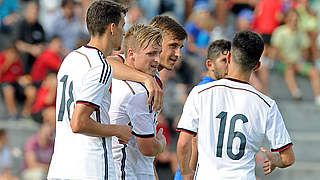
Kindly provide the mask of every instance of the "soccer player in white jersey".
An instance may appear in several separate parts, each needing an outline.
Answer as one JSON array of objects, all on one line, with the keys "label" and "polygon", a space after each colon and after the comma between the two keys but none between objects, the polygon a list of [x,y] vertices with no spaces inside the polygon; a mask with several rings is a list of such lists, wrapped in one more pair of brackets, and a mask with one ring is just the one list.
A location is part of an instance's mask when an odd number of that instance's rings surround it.
[{"label": "soccer player in white jersey", "polygon": [[[173,70],[174,66],[177,61],[181,60],[181,50],[183,46],[184,42],[187,38],[187,33],[183,27],[183,26],[169,16],[157,15],[150,21],[149,25],[160,29],[164,32],[162,44],[162,51],[160,55],[160,63],[158,67],[158,71],[156,73],[155,79],[162,85],[160,77],[159,71],[166,69],[170,71]],[[138,161],[136,168],[138,173],[142,175],[144,174],[144,170],[147,168],[145,164]],[[177,165],[176,155],[170,152],[170,160],[173,165]],[[124,57],[119,56],[107,57],[121,62],[125,62]],[[168,151],[168,147],[166,147],[165,151]]]},{"label": "soccer player in white jersey", "polygon": [[[156,133],[157,120],[155,119],[156,114],[147,103],[148,95],[148,91],[142,83],[114,79],[112,80],[114,90],[111,97],[112,101],[110,108],[110,118],[112,124],[125,125],[132,125],[132,136],[128,144],[120,144],[118,138],[114,137],[113,138],[112,146],[116,169],[117,179],[119,180],[126,179],[135,180],[139,179],[144,180],[154,180],[155,178],[153,167],[154,156],[163,151],[166,145],[166,140],[162,133],[162,130]],[[124,41],[125,63],[130,66],[138,70],[153,76],[155,75],[160,59],[162,36],[162,32],[160,29],[140,24],[138,24],[131,27],[126,34]],[[136,174],[136,165],[138,161],[142,161],[147,166],[142,170],[147,174],[143,176]]]},{"label": "soccer player in white jersey", "polygon": [[87,25],[91,38],[87,46],[82,47],[70,53],[64,60],[58,73],[58,77],[56,125],[56,132],[54,152],[50,166],[48,175],[48,179],[56,179],[101,180],[106,179],[111,180],[116,179],[111,145],[111,137],[116,135],[122,143],[127,143],[131,135],[131,127],[127,125],[110,125],[110,121],[108,113],[111,97],[111,79],[112,77],[140,82],[144,82],[149,90],[150,94],[148,101],[150,103],[152,98],[155,103],[152,109],[160,110],[162,103],[162,91],[151,76],[147,74],[134,69],[117,61],[110,60],[106,61],[105,56],[110,55],[113,49],[118,49],[121,44],[123,34],[124,16],[127,10],[120,5],[111,1],[103,0],[99,0],[92,3],[88,10],[86,20]]},{"label": "soccer player in white jersey", "polygon": [[[260,67],[260,58],[264,48],[264,44],[262,39],[258,34],[248,31],[237,32],[232,42],[231,51],[227,56],[228,66],[228,73],[227,78],[202,85],[194,87],[187,99],[178,127],[181,132],[179,138],[177,146],[178,158],[181,168],[182,174],[185,180],[196,179],[205,179],[209,178],[223,180],[255,180],[255,155],[259,150],[265,136],[271,146],[271,152],[266,150],[267,158],[265,161],[264,168],[265,174],[269,174],[277,167],[282,168],[290,166],[294,163],[294,154],[292,148],[292,143],[279,110],[274,100],[264,95],[255,89],[248,83],[251,73]],[[191,140],[194,135],[198,135],[198,150],[199,154],[197,168],[194,173],[189,166],[191,151]]]}]

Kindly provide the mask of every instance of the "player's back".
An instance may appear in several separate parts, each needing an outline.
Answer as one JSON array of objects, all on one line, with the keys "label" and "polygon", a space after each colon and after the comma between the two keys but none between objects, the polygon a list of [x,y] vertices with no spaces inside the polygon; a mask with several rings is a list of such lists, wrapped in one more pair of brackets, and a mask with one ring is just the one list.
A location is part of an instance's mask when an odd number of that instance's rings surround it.
[{"label": "player's back", "polygon": [[109,124],[108,110],[110,105],[110,94],[109,89],[111,85],[112,71],[111,66],[107,64],[103,55],[99,50],[91,47],[81,47],[68,55],[63,62],[58,73],[58,82],[56,108],[56,128],[55,147],[49,171],[48,178],[75,179],[98,179],[111,178],[114,173],[113,162],[111,151],[111,138],[102,138],[89,136],[72,132],[70,122],[76,103],[83,104],[93,107],[96,110],[92,113],[91,118],[99,123],[105,124]]},{"label": "player's back", "polygon": [[264,95],[259,92],[246,82],[242,82],[232,79],[224,79],[195,87],[193,91],[197,95],[195,100],[199,117],[198,136],[198,147],[199,155],[196,175],[196,179],[205,179],[209,176],[213,176],[219,179],[239,179],[248,180],[255,179],[255,175],[254,171],[255,165],[255,153],[258,152],[266,133],[268,130],[267,124],[273,114],[272,112],[273,108],[277,108],[273,100]]}]

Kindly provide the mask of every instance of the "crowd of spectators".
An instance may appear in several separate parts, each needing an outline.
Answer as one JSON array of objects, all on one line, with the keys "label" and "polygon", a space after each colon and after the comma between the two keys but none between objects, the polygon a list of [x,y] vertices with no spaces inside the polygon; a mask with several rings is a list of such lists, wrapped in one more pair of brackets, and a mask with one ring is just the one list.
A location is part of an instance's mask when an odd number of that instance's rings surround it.
[{"label": "crowd of spectators", "polygon": [[[222,39],[231,40],[235,32],[243,30],[252,30],[260,33],[265,43],[265,50],[261,61],[262,67],[251,77],[251,83],[260,91],[271,96],[268,89],[270,69],[278,69],[283,75],[293,99],[298,100],[302,99],[302,93],[296,82],[296,75],[298,74],[309,77],[314,94],[314,100],[316,105],[320,106],[320,60],[318,44],[318,36],[320,20],[320,3],[316,0],[116,0],[130,7],[126,17],[125,31],[135,23],[146,23],[157,14],[165,14],[174,18],[183,25],[188,33],[188,37],[183,50],[182,61],[177,62],[174,71],[161,71],[161,76],[165,86],[165,104],[159,119],[159,127],[163,128],[169,145],[188,93],[190,89],[200,81],[202,73],[206,71],[204,63],[208,46],[213,40]],[[55,101],[57,82],[56,75],[65,55],[76,48],[87,43],[89,36],[85,22],[86,11],[93,0],[0,0],[0,88],[1,92],[0,99],[5,103],[10,120],[30,119],[44,126],[55,127]],[[175,155],[169,147],[163,155],[157,158],[159,163],[170,163],[173,172],[176,171],[176,160]],[[34,149],[28,141],[26,148],[26,162],[30,162],[30,151]],[[39,134],[48,134],[49,128],[42,127]],[[0,146],[0,153],[6,150]],[[3,169],[0,163],[0,174]]]}]

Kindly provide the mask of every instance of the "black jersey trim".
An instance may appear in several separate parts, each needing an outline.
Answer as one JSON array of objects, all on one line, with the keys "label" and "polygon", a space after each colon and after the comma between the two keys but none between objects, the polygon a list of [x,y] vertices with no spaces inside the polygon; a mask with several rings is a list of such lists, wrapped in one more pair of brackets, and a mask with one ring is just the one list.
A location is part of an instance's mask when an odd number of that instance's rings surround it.
[{"label": "black jersey trim", "polygon": [[[105,137],[100,138],[102,139],[102,144],[104,152],[104,156],[105,164],[104,162],[105,168],[105,173],[104,180],[108,180],[108,157],[106,145],[106,141]],[[101,123],[100,115],[100,111],[98,110],[97,109],[96,114],[97,122],[100,123]]]},{"label": "black jersey trim", "polygon": [[100,108],[100,106],[88,101],[79,100],[75,102],[77,103],[75,104],[84,104],[92,107],[97,110],[101,109]]},{"label": "black jersey trim", "polygon": [[117,54],[115,55],[117,56],[121,59],[124,64],[125,62],[125,60],[121,55]]},{"label": "black jersey trim", "polygon": [[247,89],[242,88],[238,88],[225,85],[214,85],[212,86],[211,86],[200,91],[197,93],[199,94],[209,89],[216,87],[225,87],[238,90],[243,90],[249,92],[250,92],[256,95],[268,105],[268,107],[271,107],[271,105],[263,98],[257,93]]},{"label": "black jersey trim", "polygon": [[125,143],[124,145],[121,151],[122,151],[122,155],[121,166],[121,180],[125,180],[126,173],[125,170],[126,154],[126,150],[125,150],[127,146]]},{"label": "black jersey trim", "polygon": [[194,180],[198,179],[197,178],[198,171],[199,167],[199,162],[198,162],[196,167],[196,171],[194,176]]},{"label": "black jersey trim", "polygon": [[144,135],[138,134],[133,131],[132,130],[132,134],[140,138],[150,138],[156,136],[153,134],[146,134]]},{"label": "black jersey trim", "polygon": [[247,84],[249,84],[249,82],[244,81],[232,78],[224,78],[226,79],[237,82]]},{"label": "black jersey trim", "polygon": [[192,135],[195,136],[197,135],[197,133],[190,130],[189,130],[182,128],[176,128],[176,131],[180,132],[184,132]]},{"label": "black jersey trim", "polygon": [[271,149],[271,152],[280,152],[284,151],[284,150],[289,148],[289,147],[293,146],[293,143],[289,143],[279,148],[275,149]]},{"label": "black jersey trim", "polygon": [[[103,67],[101,75],[99,82],[105,84],[106,84],[106,80],[108,79],[106,79],[111,70],[111,68],[109,68],[109,66],[106,62],[105,58],[102,52],[100,51],[98,51],[98,55],[103,65]],[[106,71],[105,69],[106,67]]]}]

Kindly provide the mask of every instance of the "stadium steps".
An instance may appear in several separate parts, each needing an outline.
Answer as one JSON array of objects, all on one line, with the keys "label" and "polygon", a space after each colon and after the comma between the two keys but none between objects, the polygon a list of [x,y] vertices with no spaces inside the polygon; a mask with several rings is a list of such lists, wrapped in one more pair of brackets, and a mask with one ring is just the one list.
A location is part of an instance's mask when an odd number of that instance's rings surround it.
[{"label": "stadium steps", "polygon": [[261,167],[257,167],[257,173],[262,180],[309,180],[320,179],[320,155],[318,152],[320,148],[320,106],[316,106],[314,103],[314,97],[310,82],[308,78],[299,76],[297,77],[298,83],[302,93],[303,98],[301,101],[297,101],[292,98],[285,82],[282,74],[276,71],[272,71],[270,79],[270,93],[276,101],[283,116],[287,128],[294,144],[293,148],[296,157],[296,161],[294,165],[286,169],[278,169],[270,175],[266,176],[263,175],[263,171]]}]

